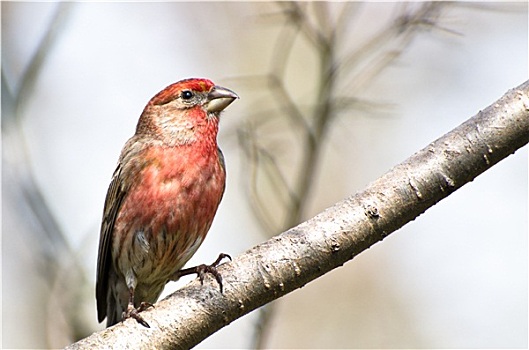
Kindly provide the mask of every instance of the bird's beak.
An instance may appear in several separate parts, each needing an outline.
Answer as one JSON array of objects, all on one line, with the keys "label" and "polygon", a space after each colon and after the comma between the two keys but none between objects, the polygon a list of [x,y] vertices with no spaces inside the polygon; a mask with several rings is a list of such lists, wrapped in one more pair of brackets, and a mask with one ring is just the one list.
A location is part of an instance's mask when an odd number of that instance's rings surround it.
[{"label": "bird's beak", "polygon": [[207,111],[211,113],[218,112],[222,111],[236,99],[240,97],[236,93],[226,88],[218,86],[214,86],[208,94],[208,102],[206,107]]}]

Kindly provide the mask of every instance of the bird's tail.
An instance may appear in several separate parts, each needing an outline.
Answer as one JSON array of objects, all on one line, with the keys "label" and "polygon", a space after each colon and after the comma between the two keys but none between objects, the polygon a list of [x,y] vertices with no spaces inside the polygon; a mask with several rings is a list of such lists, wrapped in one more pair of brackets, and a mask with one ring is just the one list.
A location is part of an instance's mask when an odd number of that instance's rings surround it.
[{"label": "bird's tail", "polygon": [[107,328],[121,321],[123,317],[123,314],[128,304],[129,295],[128,290],[124,282],[118,279],[112,281],[109,285],[107,296],[106,314],[107,320]]},{"label": "bird's tail", "polygon": [[123,310],[115,303],[109,303],[107,309],[107,320],[106,327],[109,327],[114,325],[122,320]]}]

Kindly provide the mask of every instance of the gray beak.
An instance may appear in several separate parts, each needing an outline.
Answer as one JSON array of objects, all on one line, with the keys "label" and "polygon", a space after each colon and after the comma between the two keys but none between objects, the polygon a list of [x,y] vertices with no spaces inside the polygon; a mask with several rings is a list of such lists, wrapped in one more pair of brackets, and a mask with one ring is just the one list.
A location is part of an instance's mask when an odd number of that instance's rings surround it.
[{"label": "gray beak", "polygon": [[226,88],[219,86],[214,86],[208,94],[208,102],[206,108],[208,112],[213,113],[222,111],[236,99],[240,97],[236,93]]}]

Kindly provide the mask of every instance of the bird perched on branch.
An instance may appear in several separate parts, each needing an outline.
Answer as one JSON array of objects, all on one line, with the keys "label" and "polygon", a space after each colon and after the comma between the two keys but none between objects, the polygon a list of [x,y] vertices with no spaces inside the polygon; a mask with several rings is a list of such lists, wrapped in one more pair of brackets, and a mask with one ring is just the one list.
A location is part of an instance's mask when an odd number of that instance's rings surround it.
[{"label": "bird perched on branch", "polygon": [[131,316],[144,326],[150,327],[139,313],[156,302],[166,283],[188,274],[197,273],[202,281],[205,272],[213,273],[222,290],[222,280],[215,267],[226,254],[221,254],[215,263],[182,270],[183,266],[192,256],[203,241],[211,225],[225,188],[225,168],[223,155],[217,144],[217,137],[220,113],[239,96],[232,91],[216,85],[208,79],[186,79],[170,85],[154,96],[148,103],[140,116],[135,135],[127,141],[122,151],[106,196],[100,235],[97,269],[96,296],[99,323],[107,317],[107,327]]}]

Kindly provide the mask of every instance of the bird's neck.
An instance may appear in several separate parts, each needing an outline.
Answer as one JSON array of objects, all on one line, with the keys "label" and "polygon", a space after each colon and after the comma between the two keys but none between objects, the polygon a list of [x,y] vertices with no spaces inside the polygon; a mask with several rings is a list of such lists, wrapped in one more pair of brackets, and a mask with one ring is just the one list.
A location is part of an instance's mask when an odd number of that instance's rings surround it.
[{"label": "bird's neck", "polygon": [[218,122],[219,124],[218,116],[210,114],[208,116],[205,111],[197,108],[185,110],[185,114],[180,111],[168,111],[164,110],[144,112],[141,117],[137,127],[136,133],[147,135],[169,147],[192,144],[202,148],[216,152],[217,146]]}]

